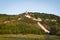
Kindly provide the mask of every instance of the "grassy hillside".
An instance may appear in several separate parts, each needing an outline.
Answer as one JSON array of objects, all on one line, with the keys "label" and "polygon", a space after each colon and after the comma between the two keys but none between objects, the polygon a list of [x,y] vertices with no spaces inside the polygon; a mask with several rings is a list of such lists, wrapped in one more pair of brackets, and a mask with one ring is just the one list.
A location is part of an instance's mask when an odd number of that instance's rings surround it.
[{"label": "grassy hillside", "polygon": [[[23,14],[16,15],[12,15],[0,14],[0,34],[48,34],[46,33],[40,28],[39,27],[37,23],[37,21],[35,21],[30,18],[25,17],[26,13],[21,13]],[[35,19],[39,18],[43,21],[40,21],[42,25],[46,26],[44,27],[46,28],[52,33],[49,33],[55,35],[53,34],[58,35],[60,35],[60,17],[52,14],[41,13],[35,12],[28,12],[28,16],[29,15],[33,18],[37,18]]]}]

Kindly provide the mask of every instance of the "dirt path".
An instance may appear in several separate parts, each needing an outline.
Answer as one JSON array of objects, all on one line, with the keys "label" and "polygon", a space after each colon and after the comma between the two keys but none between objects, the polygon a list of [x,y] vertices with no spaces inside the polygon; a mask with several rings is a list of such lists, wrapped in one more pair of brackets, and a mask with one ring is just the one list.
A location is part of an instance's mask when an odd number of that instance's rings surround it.
[{"label": "dirt path", "polygon": [[[48,33],[50,33],[50,31],[45,28],[39,21],[40,21],[42,20],[38,19],[32,18],[32,20],[38,21],[37,23],[41,29]],[[24,15],[28,18],[31,18],[31,16],[29,15]]]},{"label": "dirt path", "polygon": [[46,32],[50,33],[50,31],[48,31],[39,21],[38,23],[39,27]]}]

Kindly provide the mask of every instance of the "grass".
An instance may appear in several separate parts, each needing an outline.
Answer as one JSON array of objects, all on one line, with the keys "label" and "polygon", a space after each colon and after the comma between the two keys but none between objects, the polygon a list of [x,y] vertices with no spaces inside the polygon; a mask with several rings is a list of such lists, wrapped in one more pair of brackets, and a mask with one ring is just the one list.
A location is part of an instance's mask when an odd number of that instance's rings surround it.
[{"label": "grass", "polygon": [[39,40],[36,38],[21,38],[9,37],[1,37],[0,40]]},{"label": "grass", "polygon": [[0,35],[0,40],[60,40],[60,36],[50,35],[40,35],[28,34],[24,35],[20,34],[14,35],[16,34],[7,34],[3,35]]}]

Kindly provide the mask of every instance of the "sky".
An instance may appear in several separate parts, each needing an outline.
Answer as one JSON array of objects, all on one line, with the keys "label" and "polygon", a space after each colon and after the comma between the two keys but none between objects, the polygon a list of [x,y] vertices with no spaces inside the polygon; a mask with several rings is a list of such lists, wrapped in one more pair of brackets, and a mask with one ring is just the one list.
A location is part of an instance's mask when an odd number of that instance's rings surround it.
[{"label": "sky", "polygon": [[7,14],[14,15],[22,13],[26,11],[33,12],[38,12],[45,13],[52,14],[60,16],[60,0],[0,0],[0,14]]}]

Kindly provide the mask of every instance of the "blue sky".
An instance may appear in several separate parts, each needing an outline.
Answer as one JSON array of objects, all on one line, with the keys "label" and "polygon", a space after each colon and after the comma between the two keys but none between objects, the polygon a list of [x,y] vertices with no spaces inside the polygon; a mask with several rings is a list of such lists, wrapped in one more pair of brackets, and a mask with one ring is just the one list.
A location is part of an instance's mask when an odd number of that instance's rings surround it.
[{"label": "blue sky", "polygon": [[14,14],[18,14],[22,13],[26,11],[35,12],[42,12],[46,13],[53,14],[60,16],[60,0],[0,0],[0,14],[12,14],[10,15]]}]

